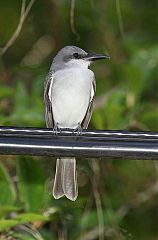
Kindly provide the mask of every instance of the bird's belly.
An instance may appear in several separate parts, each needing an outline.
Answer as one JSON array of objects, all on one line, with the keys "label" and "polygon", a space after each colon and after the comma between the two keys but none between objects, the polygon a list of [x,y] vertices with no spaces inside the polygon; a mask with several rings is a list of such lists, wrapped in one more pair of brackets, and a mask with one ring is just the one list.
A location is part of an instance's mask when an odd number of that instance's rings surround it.
[{"label": "bird's belly", "polygon": [[68,78],[68,76],[63,79],[64,78],[59,78],[58,80],[54,82],[54,85],[52,91],[52,97],[53,95],[52,102],[53,116],[55,123],[58,123],[59,128],[75,128],[77,127],[79,123],[81,123],[84,118],[89,104],[91,91],[91,86],[92,84],[89,78],[82,78],[82,76],[78,75],[76,77],[75,73],[71,78]]},{"label": "bird's belly", "polygon": [[81,123],[86,113],[87,108],[89,103],[89,98],[83,94],[81,95],[76,91],[70,89],[66,91],[61,91],[60,95],[54,100],[53,113],[53,115],[55,122],[59,124],[59,127],[72,128],[76,128],[78,125],[78,123]]}]

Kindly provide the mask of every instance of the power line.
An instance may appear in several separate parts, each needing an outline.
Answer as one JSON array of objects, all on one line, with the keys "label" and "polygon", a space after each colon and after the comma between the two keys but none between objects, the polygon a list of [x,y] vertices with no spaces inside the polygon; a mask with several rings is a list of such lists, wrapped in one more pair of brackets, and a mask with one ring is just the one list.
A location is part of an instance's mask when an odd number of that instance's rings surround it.
[{"label": "power line", "polygon": [[83,130],[82,134],[77,136],[78,135],[70,130],[64,129],[55,136],[52,129],[34,128],[1,127],[0,127],[0,154],[11,155],[25,155],[48,156],[62,156],[91,157],[105,157],[109,158],[134,159],[158,159],[158,132],[136,132],[122,131],[118,130],[114,131],[106,130],[108,131],[94,130]]}]

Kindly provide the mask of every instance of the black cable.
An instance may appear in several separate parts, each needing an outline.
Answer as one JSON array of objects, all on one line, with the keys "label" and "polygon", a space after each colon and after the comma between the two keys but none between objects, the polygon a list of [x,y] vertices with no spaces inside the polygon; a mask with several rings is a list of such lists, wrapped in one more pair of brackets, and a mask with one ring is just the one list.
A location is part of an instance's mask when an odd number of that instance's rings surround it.
[{"label": "black cable", "polygon": [[54,135],[52,129],[34,128],[1,127],[0,128],[0,154],[11,155],[13,154],[18,155],[55,156],[69,156],[96,157],[101,157],[129,159],[158,159],[158,132],[136,132],[122,131],[118,130],[114,131],[106,130],[108,131],[96,130],[83,130],[82,134],[78,135],[70,130],[66,129],[62,130],[62,133],[58,132],[57,136]]}]

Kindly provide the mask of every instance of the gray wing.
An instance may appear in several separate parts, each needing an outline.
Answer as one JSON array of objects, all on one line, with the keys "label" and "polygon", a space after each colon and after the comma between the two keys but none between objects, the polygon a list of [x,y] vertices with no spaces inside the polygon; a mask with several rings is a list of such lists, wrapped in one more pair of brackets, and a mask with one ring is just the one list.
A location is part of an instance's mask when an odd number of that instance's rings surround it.
[{"label": "gray wing", "polygon": [[53,114],[52,110],[52,106],[49,95],[50,93],[51,87],[50,89],[52,82],[53,84],[53,78],[52,80],[53,73],[54,72],[50,70],[46,78],[44,85],[44,95],[45,111],[45,116],[46,124],[48,128],[53,128],[54,126]]},{"label": "gray wing", "polygon": [[91,95],[89,105],[87,109],[86,115],[85,116],[81,124],[82,128],[85,129],[87,128],[91,118],[93,107],[94,99],[96,91],[96,83],[95,78],[94,76],[92,83]]}]

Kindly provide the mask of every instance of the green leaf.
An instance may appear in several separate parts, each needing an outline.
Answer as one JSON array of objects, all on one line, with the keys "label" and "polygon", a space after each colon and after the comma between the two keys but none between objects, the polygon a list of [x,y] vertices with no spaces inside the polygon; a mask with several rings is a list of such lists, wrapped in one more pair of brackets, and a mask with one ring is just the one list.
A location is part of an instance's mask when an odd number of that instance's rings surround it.
[{"label": "green leaf", "polygon": [[17,215],[14,219],[4,219],[0,220],[0,231],[2,231],[7,230],[20,224],[25,224],[31,222],[40,221],[45,222],[49,220],[50,219],[46,216],[40,214],[28,213],[24,213],[26,214],[21,214]]},{"label": "green leaf", "polygon": [[14,202],[16,197],[16,192],[14,186],[7,170],[4,166],[3,163],[0,162],[0,196],[1,194],[0,201],[0,205],[13,205]]},{"label": "green leaf", "polygon": [[45,182],[46,180],[45,175],[40,165],[40,162],[36,161],[31,158],[23,157],[19,157],[17,161],[17,165],[19,180],[18,185],[21,199],[24,204],[26,211],[36,211],[42,209],[44,206],[45,195],[48,195],[45,190]]},{"label": "green leaf", "polygon": [[19,221],[17,220],[7,219],[3,219],[1,220],[0,221],[0,231],[5,231],[11,228],[16,226],[17,224],[18,226]]},{"label": "green leaf", "polygon": [[21,214],[17,215],[18,216],[14,219],[19,220],[20,223],[32,222],[39,221],[44,222],[49,220],[49,217],[42,214],[30,213],[25,213]]},{"label": "green leaf", "polygon": [[1,205],[0,208],[0,218],[7,216],[5,215],[11,212],[14,212],[19,210],[19,208],[14,206],[10,206],[4,205],[5,206]]}]

